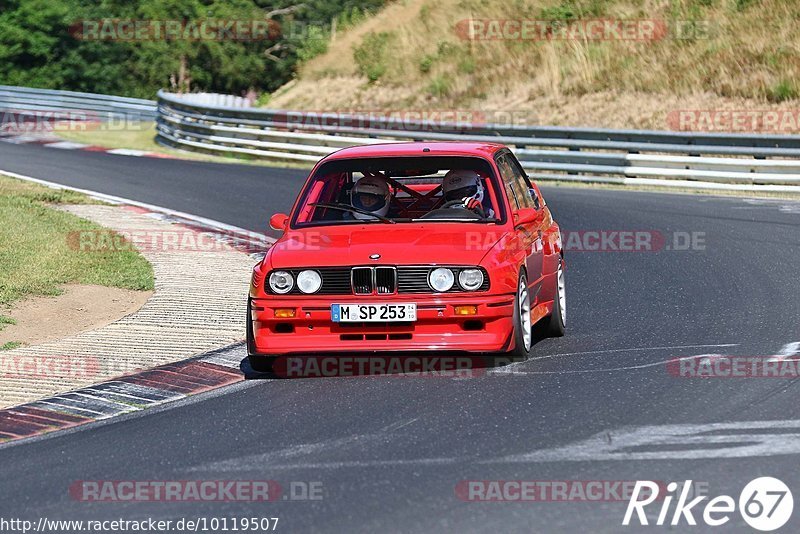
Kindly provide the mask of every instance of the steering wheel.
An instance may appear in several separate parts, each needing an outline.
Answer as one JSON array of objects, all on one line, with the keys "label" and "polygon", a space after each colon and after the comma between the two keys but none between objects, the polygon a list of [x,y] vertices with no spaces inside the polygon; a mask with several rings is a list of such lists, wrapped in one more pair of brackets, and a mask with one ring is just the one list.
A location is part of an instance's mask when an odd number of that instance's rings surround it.
[{"label": "steering wheel", "polygon": [[[461,205],[463,208],[463,200],[452,200],[444,203],[439,209],[443,209],[450,208],[457,205]],[[474,209],[481,218],[486,218],[485,211],[482,205],[478,204]],[[464,207],[465,210],[469,208]]]}]

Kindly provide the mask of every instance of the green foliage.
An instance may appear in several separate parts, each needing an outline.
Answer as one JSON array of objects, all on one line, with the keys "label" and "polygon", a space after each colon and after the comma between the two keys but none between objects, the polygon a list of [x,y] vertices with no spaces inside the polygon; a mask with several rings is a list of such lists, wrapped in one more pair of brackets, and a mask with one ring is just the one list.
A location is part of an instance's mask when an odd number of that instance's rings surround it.
[{"label": "green foliage", "polygon": [[566,23],[570,23],[580,19],[595,18],[600,17],[605,15],[605,5],[608,0],[563,0],[561,4],[546,8],[541,9],[540,14],[540,19]]},{"label": "green foliage", "polygon": [[775,103],[791,100],[798,98],[798,91],[795,85],[791,82],[787,80],[783,80],[768,90],[767,95],[768,100]]},{"label": "green foliage", "polygon": [[424,3],[420,8],[419,13],[419,17],[421,21],[427,25],[428,20],[430,17],[432,9],[428,3]]},{"label": "green foliage", "polygon": [[271,99],[271,93],[262,93],[258,98],[255,103],[256,108],[257,107],[266,107],[268,106]]},{"label": "green foliage", "polygon": [[327,52],[329,35],[325,33],[323,29],[318,26],[310,26],[306,37],[302,39],[297,49],[297,53],[298,59],[302,62],[307,61],[317,56]]},{"label": "green foliage", "polygon": [[476,64],[475,60],[472,56],[468,56],[461,59],[458,64],[457,67],[458,72],[462,74],[473,74],[476,69]]},{"label": "green foliage", "polygon": [[[361,7],[352,6],[342,11],[336,18],[339,31],[340,30],[345,30],[354,26],[366,20],[371,15],[373,11],[380,7],[381,2],[370,2],[371,6]],[[368,2],[361,2],[367,4]]]},{"label": "green foliage", "polygon": [[[331,22],[335,19],[341,27],[356,23],[382,6],[385,0],[107,0],[97,2],[83,0],[0,0],[0,84],[83,91],[153,98],[158,89],[209,91],[241,94],[247,90],[272,91],[293,77],[299,63],[327,50]],[[272,17],[268,34],[259,39],[135,39],[98,38],[102,33],[94,32],[94,38],[86,38],[84,30],[104,20],[141,21],[183,21],[190,23],[206,20],[237,21],[266,21],[269,11],[292,7],[297,9]],[[119,26],[104,26],[115,30]]]},{"label": "green foliage", "polygon": [[562,4],[560,5],[541,9],[541,19],[548,21],[556,21],[568,23],[573,21],[578,18],[576,13],[570,6]]},{"label": "green foliage", "polygon": [[444,97],[450,94],[451,87],[450,83],[448,79],[442,76],[437,76],[432,80],[428,86],[428,91],[431,96],[438,97]]},{"label": "green foliage", "polygon": [[429,55],[425,55],[420,62],[419,68],[422,73],[426,73],[430,72],[434,62],[434,58]]},{"label": "green foliage", "polygon": [[386,73],[388,66],[390,47],[391,42],[394,36],[391,32],[371,32],[363,38],[361,43],[353,48],[353,56],[359,71],[363,75],[371,82],[375,82],[379,79]]},{"label": "green foliage", "polygon": [[439,41],[437,44],[437,56],[443,57],[451,55],[458,50],[457,46],[450,42],[446,41]]}]

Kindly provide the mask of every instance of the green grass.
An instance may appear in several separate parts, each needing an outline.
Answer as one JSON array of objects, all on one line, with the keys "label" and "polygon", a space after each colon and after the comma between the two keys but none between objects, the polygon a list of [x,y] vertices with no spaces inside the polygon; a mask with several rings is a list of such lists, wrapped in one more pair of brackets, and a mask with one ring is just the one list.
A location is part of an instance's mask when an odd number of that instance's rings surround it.
[{"label": "green grass", "polygon": [[795,99],[798,97],[798,92],[794,85],[789,80],[782,80],[773,88],[768,91],[768,100],[777,103]]},{"label": "green grass", "polygon": [[449,80],[443,76],[435,76],[430,82],[427,88],[428,93],[432,96],[441,98],[447,96],[450,92],[451,88],[451,84]]},{"label": "green grass", "polygon": [[16,324],[16,321],[12,318],[6,316],[0,315],[0,330],[1,330],[7,325],[12,324],[10,325]]},{"label": "green grass", "polygon": [[113,129],[107,130],[103,129],[75,130],[58,130],[53,133],[66,140],[109,148],[121,148],[175,155],[186,158],[208,160],[214,157],[202,154],[190,154],[163,146],[155,142],[156,131],[154,123],[147,122],[129,123],[125,129]]},{"label": "green grass", "polygon": [[1,347],[0,345],[0,351],[7,350],[11,350],[20,347],[22,344],[19,342],[13,341],[12,341],[4,343]]},{"label": "green grass", "polygon": [[[192,152],[174,149],[160,145],[155,142],[156,131],[154,123],[132,123],[128,129],[122,130],[93,130],[81,131],[60,130],[53,132],[64,140],[109,148],[113,149],[118,148],[132,149],[171,155],[183,159],[223,163],[251,164],[255,165],[270,166],[270,162],[239,154],[216,155],[203,152]],[[311,164],[299,164],[295,162],[280,166],[304,168],[310,168]]]},{"label": "green grass", "polygon": [[[154,286],[153,267],[135,250],[92,252],[82,252],[70,246],[70,237],[74,232],[104,230],[100,226],[68,213],[54,209],[46,204],[63,204],[92,203],[91,199],[78,193],[52,189],[6,177],[0,175],[0,308],[7,308],[20,299],[35,295],[54,296],[61,293],[60,285],[68,283],[91,284],[137,290],[151,290]],[[3,318],[0,322],[9,323],[8,318]]]},{"label": "green grass", "polygon": [[146,122],[126,124],[124,129],[93,129],[83,130],[79,129],[72,130],[66,129],[54,131],[58,136],[66,140],[109,148],[122,148],[165,153],[169,150],[157,144],[154,140],[156,132],[154,123]]}]

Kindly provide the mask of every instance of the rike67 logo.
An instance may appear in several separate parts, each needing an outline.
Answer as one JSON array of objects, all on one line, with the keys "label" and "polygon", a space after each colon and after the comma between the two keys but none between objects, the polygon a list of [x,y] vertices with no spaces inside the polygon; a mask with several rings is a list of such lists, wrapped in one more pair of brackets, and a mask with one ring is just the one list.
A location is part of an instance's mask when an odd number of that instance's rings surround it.
[{"label": "rike67 logo", "polygon": [[[668,483],[667,492],[663,499],[659,499],[659,485],[652,481],[637,481],[621,525],[630,526],[635,512],[639,524],[645,526],[650,524],[644,509],[658,499],[661,505],[655,525],[662,526],[668,524],[674,526],[683,524],[697,526],[696,513],[707,526],[722,526],[729,522],[736,511],[737,503],[732,496],[722,495],[713,498],[701,506],[708,496],[702,495],[689,500],[692,481],[688,480],[681,486],[675,482]],[[760,477],[749,482],[740,493],[738,500],[738,511],[745,522],[751,527],[760,531],[773,531],[785,525],[792,515],[793,507],[793,496],[788,486],[778,479],[771,477]],[[676,496],[677,500],[674,510],[670,510]]]}]

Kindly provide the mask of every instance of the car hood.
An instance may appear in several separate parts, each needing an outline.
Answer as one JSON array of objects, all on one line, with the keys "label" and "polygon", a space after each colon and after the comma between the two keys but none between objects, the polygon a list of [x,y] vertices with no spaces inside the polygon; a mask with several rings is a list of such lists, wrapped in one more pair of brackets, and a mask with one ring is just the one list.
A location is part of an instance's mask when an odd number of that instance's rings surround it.
[{"label": "car hood", "polygon": [[[323,227],[289,231],[271,247],[268,257],[273,268],[288,268],[361,265],[369,264],[408,265],[433,264],[478,265],[486,254],[504,234],[504,229],[493,224],[439,223],[433,224],[400,223],[395,225],[372,223],[363,225],[343,225],[339,227]],[[376,260],[370,257],[376,254],[381,256]]]}]

